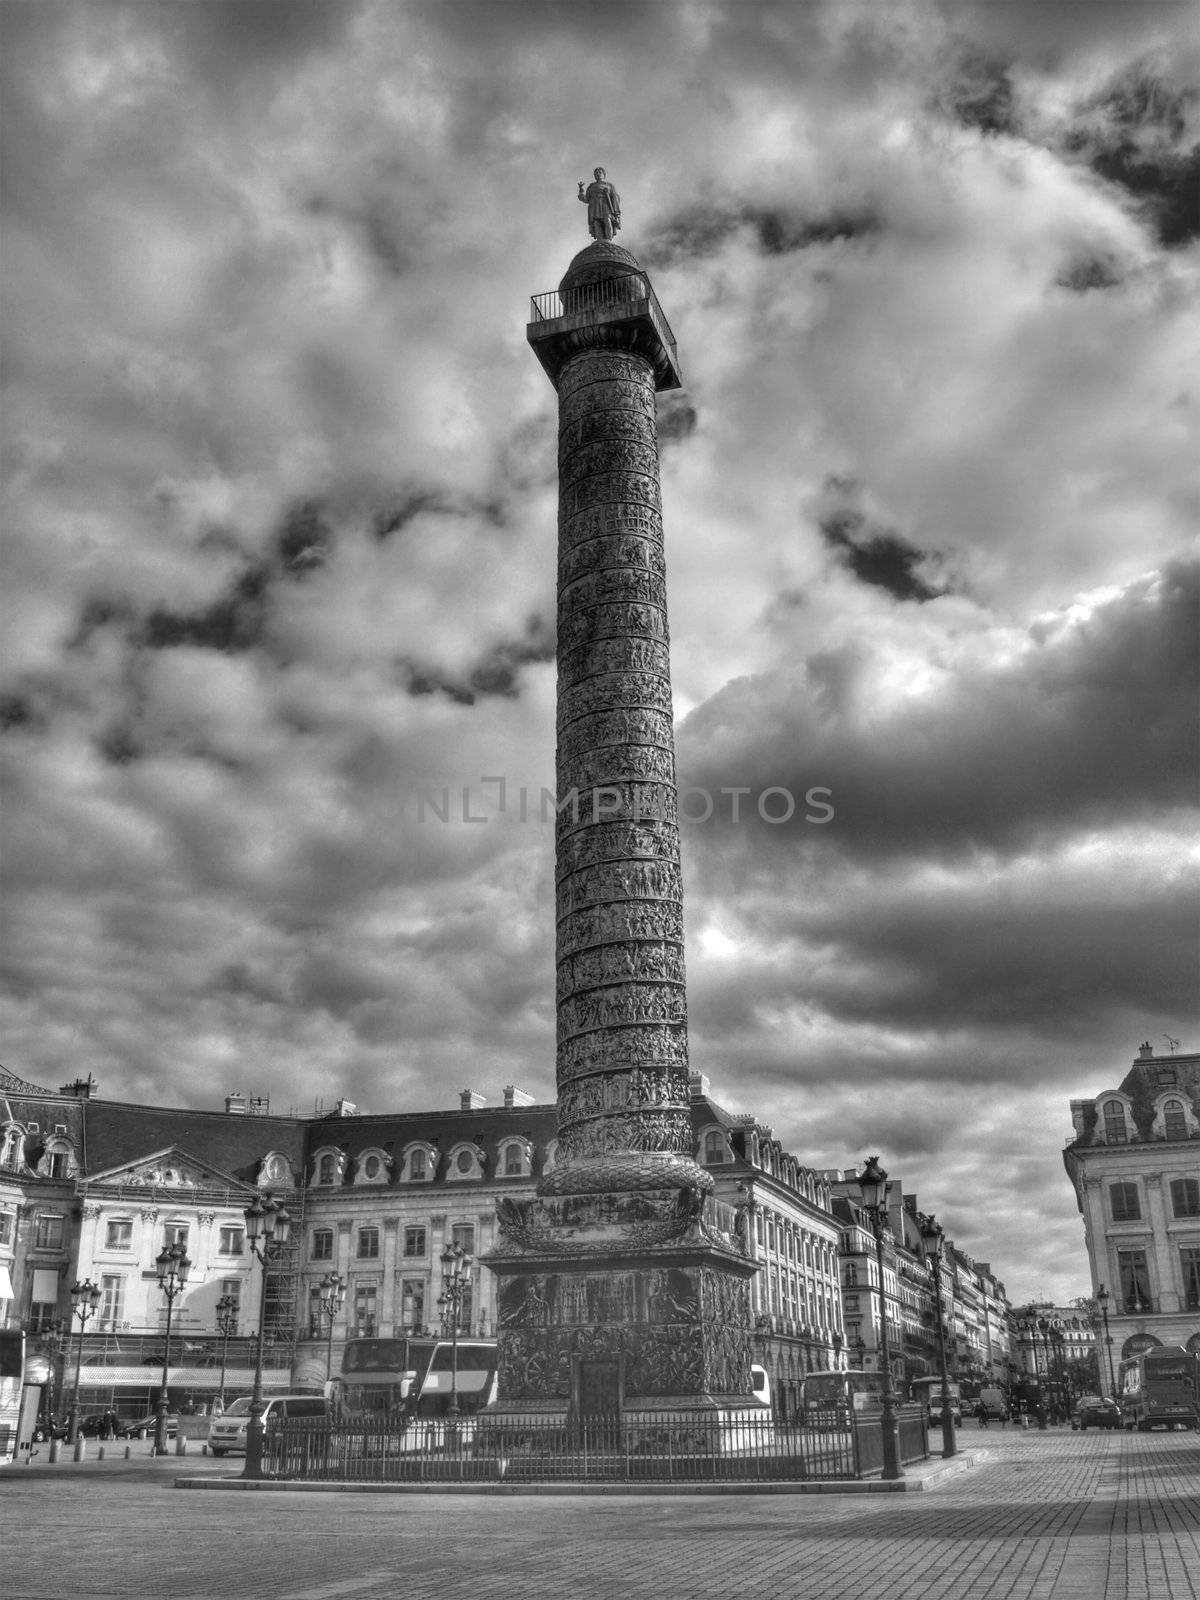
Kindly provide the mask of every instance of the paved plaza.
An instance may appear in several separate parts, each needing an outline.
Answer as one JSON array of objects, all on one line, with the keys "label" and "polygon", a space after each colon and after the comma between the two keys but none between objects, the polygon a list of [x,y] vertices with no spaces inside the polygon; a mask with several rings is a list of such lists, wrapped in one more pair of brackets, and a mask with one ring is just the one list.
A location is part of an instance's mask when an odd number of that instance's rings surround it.
[{"label": "paved plaza", "polygon": [[513,1495],[308,1493],[289,1489],[185,1491],[176,1486],[187,1475],[238,1477],[240,1463],[135,1455],[134,1459],[5,1469],[0,1484],[4,1536],[0,1583],[8,1600],[132,1597],[142,1600],[395,1600],[569,1597],[573,1600],[747,1600],[1190,1600],[1200,1600],[1200,1440],[1193,1434],[1042,1433],[968,1427],[961,1440],[975,1463],[950,1475],[933,1471],[920,1493],[861,1495],[626,1494]]}]

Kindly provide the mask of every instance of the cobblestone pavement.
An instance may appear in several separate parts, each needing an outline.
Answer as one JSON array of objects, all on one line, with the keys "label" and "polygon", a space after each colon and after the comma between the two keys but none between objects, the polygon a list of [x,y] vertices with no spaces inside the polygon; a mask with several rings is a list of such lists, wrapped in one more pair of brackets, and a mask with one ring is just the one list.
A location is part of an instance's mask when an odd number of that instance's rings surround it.
[{"label": "cobblestone pavement", "polygon": [[723,1495],[508,1496],[311,1494],[287,1490],[178,1492],[175,1480],[189,1473],[238,1475],[240,1464],[145,1459],[0,1470],[0,1590],[8,1599],[177,1600],[432,1600],[561,1600],[726,1600],[1112,1600],[1200,1600],[1200,1440],[1196,1434],[1031,1433],[968,1428],[961,1445],[976,1456],[974,1467],[931,1482],[922,1493],[865,1496]]}]

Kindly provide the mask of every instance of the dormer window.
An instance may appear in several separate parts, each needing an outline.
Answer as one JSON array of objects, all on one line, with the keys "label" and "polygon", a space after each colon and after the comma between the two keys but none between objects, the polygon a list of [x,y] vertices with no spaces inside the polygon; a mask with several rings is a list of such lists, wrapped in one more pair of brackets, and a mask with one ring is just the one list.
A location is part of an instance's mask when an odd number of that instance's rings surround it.
[{"label": "dormer window", "polygon": [[451,1151],[449,1177],[453,1180],[467,1180],[481,1178],[483,1174],[481,1154],[474,1144],[460,1144]]},{"label": "dormer window", "polygon": [[318,1151],[315,1157],[313,1171],[313,1181],[315,1185],[325,1187],[337,1186],[341,1183],[344,1171],[345,1157],[341,1150],[335,1148]]},{"label": "dormer window", "polygon": [[359,1156],[356,1165],[355,1182],[359,1184],[379,1184],[387,1181],[392,1167],[391,1159],[382,1150],[372,1149],[364,1152]]},{"label": "dormer window", "polygon": [[23,1130],[17,1126],[10,1124],[4,1131],[0,1149],[0,1167],[10,1170],[18,1170],[23,1160]]},{"label": "dormer window", "polygon": [[728,1149],[724,1134],[720,1129],[710,1129],[703,1135],[703,1150],[702,1161],[704,1165],[723,1164],[728,1160]]},{"label": "dormer window", "polygon": [[532,1147],[526,1139],[509,1139],[500,1146],[499,1172],[507,1178],[531,1176],[532,1168]]},{"label": "dormer window", "polygon": [[436,1170],[438,1158],[436,1148],[425,1142],[408,1145],[401,1156],[401,1181],[419,1183],[432,1182]]},{"label": "dormer window", "polygon": [[1122,1144],[1128,1142],[1128,1138],[1124,1104],[1117,1099],[1106,1102],[1103,1109],[1105,1143],[1110,1144]]},{"label": "dormer window", "polygon": [[1186,1115],[1183,1102],[1177,1099],[1168,1099],[1162,1105],[1162,1122],[1165,1138],[1169,1140],[1186,1140],[1189,1135]]}]

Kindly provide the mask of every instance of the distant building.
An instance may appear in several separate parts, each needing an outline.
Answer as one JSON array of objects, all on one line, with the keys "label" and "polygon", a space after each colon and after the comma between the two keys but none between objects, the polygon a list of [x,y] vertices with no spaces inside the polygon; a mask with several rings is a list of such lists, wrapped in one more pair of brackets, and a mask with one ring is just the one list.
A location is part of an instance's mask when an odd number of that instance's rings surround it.
[{"label": "distant building", "polygon": [[1118,1086],[1070,1103],[1074,1133],[1063,1154],[1083,1220],[1095,1296],[1106,1290],[1108,1325],[1117,1360],[1158,1344],[1181,1344],[1200,1351],[1200,1054],[1157,1055],[1147,1042]]}]

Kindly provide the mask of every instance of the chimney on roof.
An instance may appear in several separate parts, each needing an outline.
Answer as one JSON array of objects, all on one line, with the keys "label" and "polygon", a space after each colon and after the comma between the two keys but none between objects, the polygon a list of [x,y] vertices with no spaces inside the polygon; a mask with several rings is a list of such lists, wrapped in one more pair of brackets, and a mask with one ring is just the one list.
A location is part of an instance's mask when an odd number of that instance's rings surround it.
[{"label": "chimney on roof", "polygon": [[335,1104],[333,1115],[340,1117],[350,1117],[355,1115],[357,1110],[356,1103],[350,1101],[344,1097],[340,1097]]},{"label": "chimney on roof", "polygon": [[86,1078],[78,1079],[61,1087],[60,1094],[86,1100],[91,1098],[98,1085],[90,1073]]},{"label": "chimney on roof", "polygon": [[227,1115],[246,1115],[247,1109],[246,1095],[240,1093],[230,1093],[225,1098],[225,1109]]},{"label": "chimney on roof", "polygon": [[1152,1044],[1148,1041],[1144,1041],[1139,1048],[1139,1059],[1152,1059],[1154,1054]]},{"label": "chimney on roof", "polygon": [[698,1071],[694,1070],[689,1072],[689,1095],[691,1099],[707,1098],[709,1094],[710,1082],[708,1076]]},{"label": "chimney on roof", "polygon": [[504,1104],[506,1108],[513,1108],[526,1106],[534,1104],[534,1096],[527,1092],[510,1085],[504,1088]]},{"label": "chimney on roof", "polygon": [[485,1098],[482,1094],[468,1089],[460,1090],[460,1110],[464,1112],[477,1110],[483,1107],[485,1103]]}]

